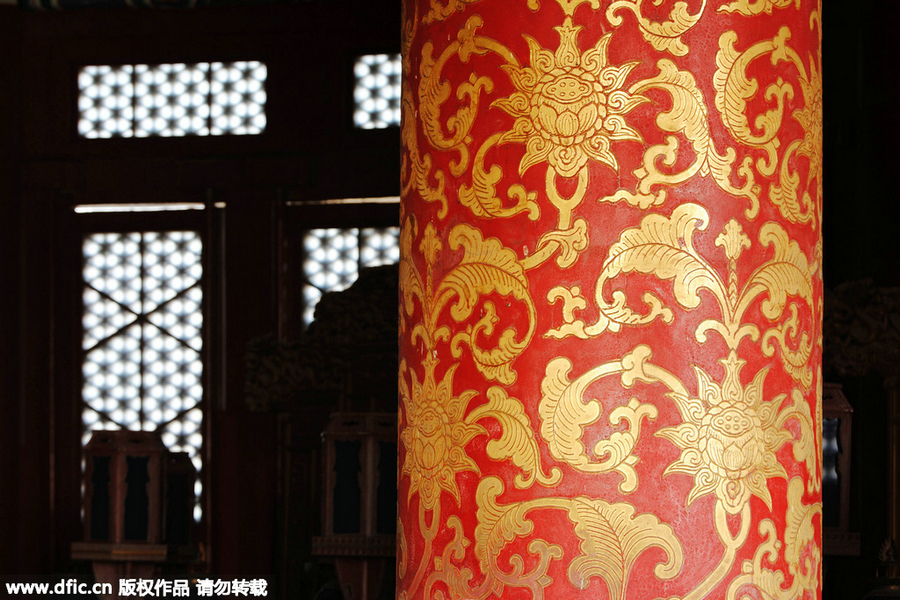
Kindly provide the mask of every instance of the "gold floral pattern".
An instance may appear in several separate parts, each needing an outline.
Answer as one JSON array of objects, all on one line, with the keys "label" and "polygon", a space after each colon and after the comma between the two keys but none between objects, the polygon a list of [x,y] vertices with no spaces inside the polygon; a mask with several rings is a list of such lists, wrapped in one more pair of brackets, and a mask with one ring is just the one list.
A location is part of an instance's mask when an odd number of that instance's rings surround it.
[{"label": "gold floral pattern", "polygon": [[507,98],[492,103],[517,119],[513,128],[501,137],[500,143],[525,143],[526,151],[518,169],[521,175],[532,166],[545,161],[561,176],[574,177],[590,158],[618,170],[618,164],[609,142],[616,140],[641,141],[640,134],[626,123],[623,116],[648,99],[639,95],[631,94],[623,88],[626,78],[638,62],[629,62],[618,66],[608,65],[608,47],[612,34],[604,35],[594,47],[582,54],[578,51],[577,39],[582,27],[573,25],[571,17],[567,17],[563,25],[555,28],[561,39],[555,54],[543,48],[531,37],[525,35],[530,51],[530,67],[504,66],[517,91]]},{"label": "gold floral pattern", "polygon": [[732,515],[739,513],[752,495],[760,497],[770,509],[773,503],[766,482],[771,477],[788,477],[783,467],[774,454],[787,438],[776,429],[778,417],[777,408],[784,396],[764,402],[763,386],[767,370],[760,370],[746,387],[740,384],[740,372],[746,362],[737,358],[733,351],[721,362],[725,369],[724,384],[718,384],[702,369],[695,367],[698,381],[698,401],[703,411],[688,413],[686,421],[680,425],[659,430],[658,435],[671,441],[682,449],[681,457],[666,469],[665,474],[680,473],[694,476],[694,485],[686,501],[687,505],[706,494],[713,493]]},{"label": "gold floral pattern", "polygon": [[805,136],[797,151],[801,155],[807,157],[810,162],[809,173],[809,179],[816,178],[821,186],[822,168],[821,161],[823,142],[822,116],[823,112],[822,97],[822,79],[812,60],[809,79],[801,78],[800,83],[805,103],[804,107],[794,112],[793,116],[800,123],[804,130]]},{"label": "gold floral pattern", "polygon": [[[465,452],[464,447],[476,435],[485,433],[484,428],[476,424],[466,423],[463,419],[467,405],[476,393],[468,391],[458,396],[452,395],[452,383],[455,366],[450,368],[439,383],[434,380],[435,359],[426,359],[426,374],[424,382],[418,382],[415,372],[411,372],[411,390],[402,377],[400,387],[402,401],[406,412],[407,422],[400,437],[407,451],[401,474],[410,476],[409,499],[418,492],[422,506],[426,510],[434,510],[442,492],[448,492],[459,505],[460,497],[455,477],[457,473],[464,471],[479,471],[478,466]],[[406,370],[404,365],[401,372]]]},{"label": "gold floral pattern", "polygon": [[822,161],[821,3],[784,0],[679,1],[675,0],[419,0],[408,0],[404,14],[401,296],[399,599],[484,600],[493,597],[701,600],[705,598],[795,600],[819,597],[821,525],[821,237]]}]

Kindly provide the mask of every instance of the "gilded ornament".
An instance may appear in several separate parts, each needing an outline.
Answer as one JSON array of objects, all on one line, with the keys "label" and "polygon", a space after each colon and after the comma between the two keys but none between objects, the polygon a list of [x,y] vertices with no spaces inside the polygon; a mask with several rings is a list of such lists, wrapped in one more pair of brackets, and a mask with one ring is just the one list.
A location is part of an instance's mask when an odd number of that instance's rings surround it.
[{"label": "gilded ornament", "polygon": [[[486,4],[483,14],[457,15],[480,0],[428,0],[405,25],[403,46],[421,57],[413,74],[407,52],[402,106],[403,192],[409,202],[436,203],[420,233],[414,217],[406,215],[401,241],[401,335],[411,363],[400,366],[402,477],[408,479],[407,507],[418,497],[418,524],[399,522],[401,598],[474,600],[513,595],[541,600],[563,588],[620,600],[636,594],[634,566],[651,570],[665,597],[785,600],[816,596],[821,560],[815,540],[820,529],[821,373],[815,345],[821,346],[821,241],[803,246],[821,227],[822,165],[821,50],[803,58],[791,45],[791,30],[783,26],[772,39],[744,39],[743,16],[762,21],[775,10],[800,9],[801,0],[724,0],[707,10],[708,0],[609,0],[555,0],[562,11],[528,0],[515,6],[525,17],[553,17],[560,43],[553,51],[526,34],[527,60],[480,31],[498,31]],[[704,563],[702,579],[687,581],[683,543],[662,516],[607,497],[560,496],[581,473],[612,481],[631,503],[646,502],[651,462],[640,463],[657,450],[652,438],[670,456],[663,477],[692,483],[683,505],[712,507],[707,532],[722,553]],[[641,343],[625,354],[598,358],[578,372],[565,352],[580,340],[625,333],[628,328],[663,327],[677,320],[699,322],[689,343],[717,352],[719,371],[693,366],[695,387],[651,360],[651,347]],[[707,35],[697,24],[712,17],[736,28],[720,34],[712,68],[692,71],[693,35]],[[639,72],[637,60],[610,64],[610,45],[631,42],[659,51]],[[611,25],[583,52],[573,13],[591,16]],[[616,201],[617,239],[599,249],[596,219]],[[789,387],[775,391],[770,365],[741,378],[742,368],[761,357],[784,370]],[[567,544],[540,532],[553,510],[571,530]],[[729,202],[729,196],[744,203],[742,216],[725,221],[709,202]],[[714,183],[713,195],[683,196],[691,180]],[[597,399],[590,388],[601,381],[623,392]],[[505,232],[524,225],[535,236],[512,243]],[[764,506],[780,515],[759,523],[759,538],[749,536]],[[476,479],[474,522],[462,495]],[[575,266],[594,269],[590,288],[573,273]],[[772,79],[761,84],[757,77],[763,60],[771,63]],[[771,492],[788,487],[786,512]],[[818,11],[813,11],[808,24],[822,34]],[[630,175],[621,171],[631,157],[641,157]],[[423,40],[416,28],[440,21]],[[664,393],[645,398],[646,386],[662,386]],[[556,222],[545,228],[547,209],[558,211]],[[543,370],[539,390],[527,389],[534,377]],[[601,190],[595,180],[608,178],[616,184]],[[457,80],[459,63],[475,66]],[[788,446],[796,467],[785,468]]]},{"label": "gilded ornament", "polygon": [[694,366],[698,384],[697,398],[693,401],[703,407],[700,414],[685,411],[683,424],[662,429],[656,434],[670,441],[682,450],[680,457],[668,466],[664,474],[685,474],[694,477],[694,485],[686,500],[687,506],[704,495],[713,494],[729,514],[739,514],[752,496],[760,497],[771,510],[773,502],[766,482],[773,477],[788,478],[775,454],[784,443],[793,440],[793,436],[782,426],[791,418],[798,419],[794,407],[781,408],[786,395],[780,395],[771,400],[764,400],[764,383],[767,369],[759,370],[747,386],[741,385],[740,372],[746,363],[732,350],[726,359],[720,361],[725,371],[724,382],[719,383],[703,370]]},{"label": "gilded ornament", "polygon": [[[687,32],[698,23],[705,11],[707,0],[703,1],[696,14],[689,14],[688,9],[688,4],[681,0],[674,3],[667,20],[661,21],[652,20],[642,15],[643,0],[615,0],[609,4],[606,15],[608,20],[615,28],[623,25],[623,18],[617,14],[623,10],[631,11],[636,18],[639,29],[645,40],[656,50],[662,52],[668,52],[675,56],[684,56],[688,54],[689,48],[680,37]],[[663,0],[651,0],[654,5],[660,5]]]},{"label": "gilded ornament", "polygon": [[494,105],[517,119],[512,128],[500,138],[500,143],[521,143],[526,145],[526,152],[519,165],[520,176],[532,166],[546,161],[562,177],[574,177],[591,159],[617,170],[619,165],[611,149],[611,141],[641,141],[640,134],[625,122],[624,116],[647,99],[641,96],[631,94],[623,89],[626,78],[638,62],[631,62],[616,66],[608,64],[607,50],[612,34],[604,35],[592,49],[580,54],[577,39],[582,27],[573,25],[571,17],[566,17],[564,24],[555,28],[561,39],[555,54],[543,48],[531,37],[525,35],[530,51],[530,66],[503,65],[516,89],[510,97],[494,101]]},{"label": "gilded ornament", "polygon": [[738,188],[732,181],[736,153],[734,148],[726,147],[724,152],[719,152],[711,136],[708,111],[706,101],[691,72],[679,70],[673,62],[667,59],[662,59],[657,62],[658,76],[632,84],[631,93],[644,93],[651,89],[656,89],[666,92],[672,99],[671,109],[658,113],[656,123],[660,130],[672,133],[681,133],[690,141],[695,157],[694,161],[684,170],[674,173],[665,173],[659,169],[661,165],[670,166],[675,163],[679,147],[678,139],[674,136],[667,136],[665,143],[650,147],[645,151],[641,167],[633,172],[639,180],[637,198],[652,198],[651,204],[661,204],[666,198],[665,187],[653,194],[653,189],[659,186],[676,186],[687,181],[698,174],[705,177],[711,177],[722,190],[732,195],[749,199],[750,205],[746,212],[748,218],[754,219],[759,209],[758,202],[759,187],[756,183],[749,167],[751,159],[745,158],[738,170],[738,174],[744,181]]},{"label": "gilded ornament", "polygon": [[[465,452],[465,445],[476,435],[487,433],[483,427],[464,421],[465,411],[475,392],[467,391],[459,396],[454,396],[452,390],[453,375],[457,365],[450,366],[440,383],[435,380],[434,371],[435,363],[433,359],[425,357],[426,376],[423,382],[418,381],[415,371],[410,371],[411,385],[407,384],[404,376],[400,381],[400,395],[405,411],[406,421],[399,437],[407,450],[401,473],[410,477],[409,499],[418,493],[423,510],[434,510],[442,492],[448,492],[459,504],[460,498],[455,474],[464,471],[478,472],[478,466]],[[401,376],[408,371],[405,362],[401,364]]]},{"label": "gilded ornament", "polygon": [[631,355],[626,355],[622,360],[605,363],[573,379],[568,378],[573,364],[566,358],[558,357],[549,362],[541,386],[542,397],[538,409],[541,420],[541,435],[545,441],[552,457],[581,472],[597,474],[616,472],[622,477],[618,489],[623,493],[635,492],[639,483],[635,468],[639,459],[631,453],[639,441],[643,419],[654,420],[659,415],[656,407],[633,398],[625,405],[616,407],[609,413],[609,422],[613,427],[624,421],[628,424],[626,431],[614,431],[609,438],[598,441],[592,449],[593,459],[589,456],[582,440],[585,428],[599,420],[603,406],[597,399],[585,400],[585,391],[592,383],[607,376],[618,375],[627,380],[634,360]]},{"label": "gilded ornament", "polygon": [[[716,56],[717,70],[714,78],[715,104],[726,127],[734,138],[745,145],[765,151],[765,156],[756,160],[756,168],[761,175],[768,178],[777,174],[777,181],[771,181],[769,188],[769,200],[787,220],[795,223],[816,225],[817,218],[821,222],[820,204],[822,184],[821,165],[822,108],[821,81],[815,61],[811,54],[809,71],[800,55],[788,44],[792,33],[788,27],[782,27],[774,38],[755,43],[743,51],[736,50],[737,34],[733,31],[724,32],[719,39],[719,50]],[[786,102],[795,96],[795,87],[780,77],[766,88],[764,98],[775,106],[756,116],[752,129],[747,114],[747,104],[757,96],[759,89],[758,80],[746,76],[749,64],[767,55],[774,67],[786,61],[796,68],[805,106],[793,112],[793,116],[805,131],[803,139],[790,141],[782,152],[783,143],[780,137]],[[793,168],[794,154],[807,157],[809,164],[804,190],[801,174]],[[811,26],[818,22],[816,13],[812,13]],[[810,184],[815,178],[817,185],[813,189]]]},{"label": "gilded ornament", "polygon": [[762,14],[771,14],[775,8],[788,8],[793,4],[795,8],[799,8],[802,0],[736,0],[718,8],[718,12],[735,12],[744,16],[754,16]]}]

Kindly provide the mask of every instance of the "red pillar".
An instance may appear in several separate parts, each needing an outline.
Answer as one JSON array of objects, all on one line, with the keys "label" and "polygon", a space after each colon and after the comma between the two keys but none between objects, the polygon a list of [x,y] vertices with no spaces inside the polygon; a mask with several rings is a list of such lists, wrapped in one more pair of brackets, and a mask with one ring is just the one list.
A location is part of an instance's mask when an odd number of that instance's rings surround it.
[{"label": "red pillar", "polygon": [[406,0],[403,28],[403,125],[398,593],[400,598],[773,599],[820,598],[821,516],[822,171],[821,5],[809,0],[445,0]]}]

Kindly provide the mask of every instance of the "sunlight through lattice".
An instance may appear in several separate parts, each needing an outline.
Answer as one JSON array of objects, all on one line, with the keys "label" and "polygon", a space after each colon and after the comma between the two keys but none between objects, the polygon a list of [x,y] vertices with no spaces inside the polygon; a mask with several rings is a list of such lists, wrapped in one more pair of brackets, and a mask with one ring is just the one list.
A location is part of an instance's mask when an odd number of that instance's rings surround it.
[{"label": "sunlight through lattice", "polygon": [[358,57],[354,65],[355,86],[354,91],[354,123],[356,127],[365,129],[384,128],[400,124],[400,90],[401,60],[399,54],[372,54]]},{"label": "sunlight through lattice", "polygon": [[341,291],[349,287],[357,278],[361,268],[391,264],[399,261],[399,227],[389,227],[387,228],[349,228],[345,229],[329,228],[308,230],[304,238],[304,248],[306,256],[304,263],[304,272],[307,283],[304,287],[304,321],[307,325],[313,321],[315,307],[324,292]]},{"label": "sunlight through lattice", "polygon": [[262,133],[266,126],[266,65],[258,61],[241,61],[188,64],[132,65],[113,66],[105,65],[83,67],[79,74],[79,134],[86,138],[141,137],[157,136],[168,137],[223,135],[250,135]]},{"label": "sunlight through lattice", "polygon": [[[164,442],[170,450],[187,452],[199,472],[202,467],[202,373],[202,243],[197,232],[102,233],[89,235],[84,241],[83,344],[84,351],[82,399],[83,444],[87,443],[93,430],[112,429],[160,431]],[[194,518],[200,519],[199,486]]]}]

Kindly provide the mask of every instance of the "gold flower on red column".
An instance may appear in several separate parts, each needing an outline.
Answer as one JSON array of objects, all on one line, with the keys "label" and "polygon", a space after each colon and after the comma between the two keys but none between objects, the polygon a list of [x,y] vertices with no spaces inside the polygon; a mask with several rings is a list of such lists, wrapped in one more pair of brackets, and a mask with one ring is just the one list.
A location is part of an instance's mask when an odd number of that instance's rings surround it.
[{"label": "gold flower on red column", "polygon": [[766,481],[771,477],[787,477],[785,469],[778,461],[775,453],[784,443],[793,439],[790,433],[782,428],[784,420],[793,415],[791,410],[779,412],[779,407],[784,399],[783,395],[771,401],[763,401],[763,385],[767,369],[760,370],[746,388],[740,385],[739,373],[746,361],[739,359],[732,350],[727,359],[720,361],[726,369],[724,383],[720,385],[701,369],[695,366],[698,382],[698,399],[674,398],[681,405],[689,408],[683,411],[686,421],[680,425],[661,429],[658,434],[682,449],[680,457],[667,468],[664,474],[679,473],[694,476],[694,485],[687,499],[687,506],[701,496],[713,493],[729,513],[738,514],[752,495],[759,496],[771,510],[772,502]]},{"label": "gold flower on red column", "polygon": [[822,121],[823,117],[822,106],[822,81],[813,61],[811,68],[809,80],[800,77],[800,83],[805,103],[805,107],[794,112],[794,117],[804,129],[805,135],[797,153],[805,156],[810,160],[809,178],[818,177],[821,185],[821,164],[823,132]]},{"label": "gold flower on red column", "polygon": [[530,66],[507,65],[503,67],[510,77],[517,92],[492,103],[517,119],[512,128],[501,137],[500,142],[524,143],[527,150],[519,165],[520,175],[533,165],[546,161],[563,177],[573,177],[591,158],[618,170],[617,161],[609,146],[612,140],[642,140],[637,131],[627,125],[623,116],[648,99],[642,96],[630,94],[622,88],[629,73],[640,61],[635,61],[616,66],[608,64],[607,50],[612,34],[604,35],[593,48],[581,54],[577,45],[577,37],[583,27],[573,26],[571,17],[567,17],[563,25],[555,28],[560,36],[560,44],[555,53],[542,48],[532,37],[524,36],[530,49]]},{"label": "gold flower on red column", "polygon": [[[406,454],[401,473],[410,477],[409,498],[418,492],[422,508],[426,510],[433,510],[438,504],[442,490],[450,493],[459,504],[460,498],[456,477],[457,473],[465,470],[479,472],[477,465],[466,453],[464,447],[475,435],[487,433],[484,427],[464,422],[465,411],[470,400],[477,394],[470,389],[459,396],[452,395],[452,379],[457,365],[450,366],[441,382],[437,383],[434,376],[435,360],[430,356],[422,360],[427,372],[425,378],[420,384],[414,371],[410,371],[412,386],[411,394],[406,382],[401,378],[400,391],[406,414],[406,427],[402,429],[400,436],[406,450]],[[401,365],[401,373],[405,370],[405,365]]]}]

